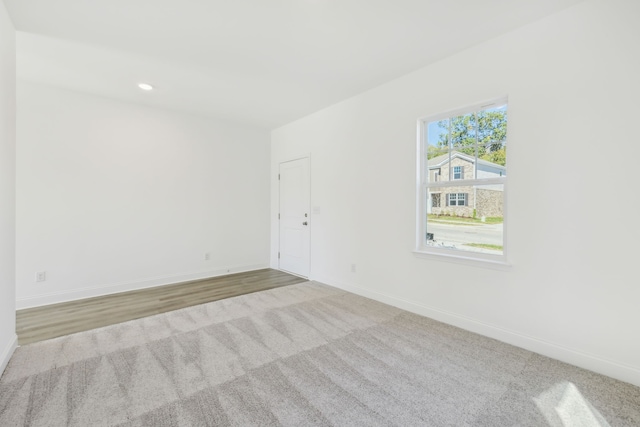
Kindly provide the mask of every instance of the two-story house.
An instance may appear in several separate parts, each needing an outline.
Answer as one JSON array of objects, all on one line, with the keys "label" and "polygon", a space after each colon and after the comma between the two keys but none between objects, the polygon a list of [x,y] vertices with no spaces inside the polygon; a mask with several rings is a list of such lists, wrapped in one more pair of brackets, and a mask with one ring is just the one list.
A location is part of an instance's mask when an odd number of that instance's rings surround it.
[{"label": "two-story house", "polygon": [[[503,186],[498,184],[480,186],[466,185],[432,188],[428,198],[428,213],[432,214],[468,217],[473,217],[475,212],[475,217],[503,217]],[[506,167],[481,159],[477,159],[477,165],[475,157],[458,151],[453,152],[438,156],[428,160],[429,178],[430,182],[450,181],[498,177],[506,175]]]}]

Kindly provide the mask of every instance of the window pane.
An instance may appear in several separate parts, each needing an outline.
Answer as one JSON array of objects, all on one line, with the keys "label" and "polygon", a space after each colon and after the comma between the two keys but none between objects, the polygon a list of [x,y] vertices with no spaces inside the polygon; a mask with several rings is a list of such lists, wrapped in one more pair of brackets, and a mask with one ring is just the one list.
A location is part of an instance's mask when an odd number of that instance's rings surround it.
[{"label": "window pane", "polygon": [[[497,170],[491,171],[502,176],[506,176],[506,159],[507,125],[507,105],[502,105],[497,107],[481,111],[477,113],[478,125],[478,139],[479,143],[478,152],[478,157],[482,160],[500,166]],[[480,170],[478,178],[485,177],[480,175]]]},{"label": "window pane", "polygon": [[[485,164],[486,168],[479,167],[478,174],[478,178],[483,178],[496,176],[506,176],[506,141],[491,141],[483,146],[483,155],[480,156],[481,164],[488,163]],[[490,174],[482,173],[483,172],[491,172]]]},{"label": "window pane", "polygon": [[476,136],[477,125],[476,122],[476,117],[475,112],[450,118],[450,132],[451,145],[452,147],[466,148],[470,155],[475,152]]},{"label": "window pane", "polygon": [[[463,115],[457,116],[450,119],[451,138],[451,173],[450,180],[465,179],[475,179],[475,173],[476,142],[477,130],[476,113],[470,113]],[[459,173],[457,169],[462,169]]]},{"label": "window pane", "polygon": [[428,122],[426,127],[428,176],[428,182],[436,182],[465,179],[479,179],[506,176],[506,152],[507,108],[506,104],[473,113],[464,114],[438,121]]},{"label": "window pane", "polygon": [[[461,186],[442,188],[428,192],[427,231],[426,241],[428,246],[441,247],[463,251],[487,253],[499,255],[503,255],[503,220],[504,184],[489,185]],[[447,201],[446,206],[442,205],[443,198]],[[440,205],[436,206],[436,194]]]},{"label": "window pane", "polygon": [[445,120],[431,122],[427,123],[427,136],[426,134],[427,142],[427,157],[430,159],[448,153],[449,147],[449,119],[443,119]]},{"label": "window pane", "polygon": [[[457,166],[466,166],[466,177],[462,178],[456,178],[452,172],[451,179],[472,179],[475,174],[473,170],[473,162],[476,155],[476,145],[477,125],[475,112],[463,115],[454,117],[450,119],[450,133],[452,156],[452,167]],[[457,157],[460,159],[465,159],[461,162],[456,162],[453,157]],[[463,154],[465,156],[456,156],[457,153]]]},{"label": "window pane", "polygon": [[448,174],[446,177],[442,175],[442,170],[440,166],[443,160],[448,158],[449,148],[449,120],[445,119],[440,121],[435,121],[427,123],[426,129],[427,165],[427,182],[439,182],[444,180],[448,180]]}]

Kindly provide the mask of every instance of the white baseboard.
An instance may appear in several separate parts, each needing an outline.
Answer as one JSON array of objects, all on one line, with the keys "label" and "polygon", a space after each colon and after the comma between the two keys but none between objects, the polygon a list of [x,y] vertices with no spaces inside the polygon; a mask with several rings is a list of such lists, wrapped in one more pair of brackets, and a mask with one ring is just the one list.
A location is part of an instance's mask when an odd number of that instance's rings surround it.
[{"label": "white baseboard", "polygon": [[631,366],[571,348],[483,322],[464,316],[386,294],[347,284],[327,278],[314,278],[313,280],[411,312],[476,333],[558,360],[629,383],[640,386],[640,367]]},{"label": "white baseboard", "polygon": [[49,293],[39,295],[16,299],[16,309],[18,310],[65,302],[117,293],[161,286],[196,280],[211,278],[231,274],[269,268],[268,264],[255,264],[253,265],[246,265],[207,271],[169,276],[150,278],[133,282],[127,282],[95,286]]},{"label": "white baseboard", "polygon": [[7,346],[5,347],[0,355],[0,375],[1,377],[9,361],[17,347],[18,339],[16,334],[13,334],[11,341],[7,343]]}]

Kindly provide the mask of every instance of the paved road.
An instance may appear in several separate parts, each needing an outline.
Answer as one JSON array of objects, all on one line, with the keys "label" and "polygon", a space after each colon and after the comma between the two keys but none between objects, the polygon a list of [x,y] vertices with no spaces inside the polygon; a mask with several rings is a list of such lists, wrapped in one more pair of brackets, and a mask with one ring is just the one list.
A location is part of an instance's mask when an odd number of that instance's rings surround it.
[{"label": "paved road", "polygon": [[498,245],[503,246],[503,224],[478,224],[471,225],[434,222],[429,222],[427,231],[434,234],[434,240],[437,242],[457,244],[474,243],[478,243]]}]

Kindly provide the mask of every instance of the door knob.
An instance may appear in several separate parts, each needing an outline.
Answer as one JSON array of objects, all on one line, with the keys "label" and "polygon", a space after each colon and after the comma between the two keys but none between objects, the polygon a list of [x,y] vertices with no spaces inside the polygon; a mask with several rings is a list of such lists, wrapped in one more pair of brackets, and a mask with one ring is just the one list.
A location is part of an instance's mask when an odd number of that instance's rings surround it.
[{"label": "door knob", "polygon": [[308,222],[306,221],[305,220],[302,224],[306,226],[307,224],[308,226]]}]

